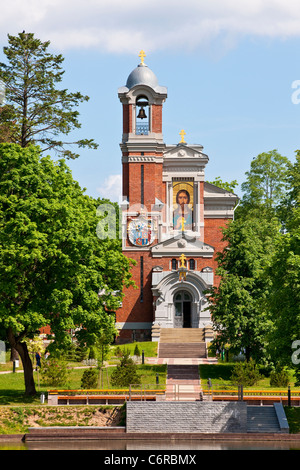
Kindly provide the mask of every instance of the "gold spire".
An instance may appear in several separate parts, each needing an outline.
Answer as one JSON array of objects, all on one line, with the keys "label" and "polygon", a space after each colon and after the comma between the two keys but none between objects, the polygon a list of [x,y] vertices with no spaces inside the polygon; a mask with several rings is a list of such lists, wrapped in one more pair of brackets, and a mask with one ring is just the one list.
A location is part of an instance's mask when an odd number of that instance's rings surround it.
[{"label": "gold spire", "polygon": [[184,130],[182,129],[179,134],[181,136],[181,140],[180,143],[186,143],[184,139],[184,137],[186,134]]},{"label": "gold spire", "polygon": [[144,65],[144,59],[146,56],[145,52],[143,51],[145,50],[141,50],[139,54],[139,56],[141,59],[141,65]]}]

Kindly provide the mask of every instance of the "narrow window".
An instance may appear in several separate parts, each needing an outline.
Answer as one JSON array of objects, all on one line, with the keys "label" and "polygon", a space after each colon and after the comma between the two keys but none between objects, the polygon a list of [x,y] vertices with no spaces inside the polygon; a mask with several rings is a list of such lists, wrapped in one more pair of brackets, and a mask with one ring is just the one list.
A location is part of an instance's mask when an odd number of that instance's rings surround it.
[{"label": "narrow window", "polygon": [[141,205],[144,205],[144,165],[141,165]]},{"label": "narrow window", "polygon": [[143,280],[144,278],[143,273],[144,269],[143,262],[143,256],[141,256],[140,259],[140,302],[143,302]]},{"label": "narrow window", "polygon": [[195,261],[194,259],[190,259],[189,262],[189,269],[191,270],[195,270]]},{"label": "narrow window", "polygon": [[177,260],[176,259],[172,259],[172,263],[171,261],[172,266],[172,270],[176,270],[177,268]]}]

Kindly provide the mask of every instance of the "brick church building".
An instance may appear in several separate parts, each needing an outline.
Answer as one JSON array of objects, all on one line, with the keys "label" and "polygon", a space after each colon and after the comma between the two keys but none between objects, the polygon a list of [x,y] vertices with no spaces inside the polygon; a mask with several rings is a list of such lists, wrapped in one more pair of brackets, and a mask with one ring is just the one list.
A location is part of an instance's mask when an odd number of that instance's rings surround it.
[{"label": "brick church building", "polygon": [[144,62],[144,54],[141,50],[141,62],[129,75],[125,86],[119,88],[118,93],[123,109],[123,130],[121,147],[123,175],[122,220],[122,250],[126,256],[136,261],[131,273],[137,287],[125,289],[122,306],[116,313],[116,326],[119,332],[118,340],[122,342],[137,340],[156,339],[156,331],[160,328],[203,328],[211,324],[208,301],[204,291],[219,282],[216,275],[216,254],[224,249],[222,238],[222,229],[234,215],[237,196],[205,181],[205,168],[209,161],[201,144],[186,144],[184,131],[179,132],[179,144],[167,145],[163,139],[163,105],[167,97],[167,88],[159,85],[157,77]]}]

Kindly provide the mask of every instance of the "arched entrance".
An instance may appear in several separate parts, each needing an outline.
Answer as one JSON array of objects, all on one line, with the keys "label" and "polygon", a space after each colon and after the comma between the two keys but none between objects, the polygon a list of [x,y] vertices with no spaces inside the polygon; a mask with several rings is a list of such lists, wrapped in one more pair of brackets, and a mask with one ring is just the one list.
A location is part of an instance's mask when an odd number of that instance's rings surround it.
[{"label": "arched entrance", "polygon": [[[200,273],[188,271],[186,280],[182,281],[178,281],[178,271],[164,273],[159,271],[153,273],[152,292],[156,299],[154,305],[155,310],[154,325],[158,325],[162,328],[182,328],[184,322],[184,326],[190,328],[203,328],[206,324],[210,323],[210,314],[208,308],[208,302],[206,297],[204,296],[203,291],[212,285],[206,283],[206,279],[203,279]],[[177,316],[175,303],[178,303],[177,308]]]},{"label": "arched entrance", "polygon": [[179,290],[181,291],[176,292],[174,296],[175,318],[175,327],[191,328],[192,326],[191,317],[191,313],[192,297],[188,291],[184,290]]}]

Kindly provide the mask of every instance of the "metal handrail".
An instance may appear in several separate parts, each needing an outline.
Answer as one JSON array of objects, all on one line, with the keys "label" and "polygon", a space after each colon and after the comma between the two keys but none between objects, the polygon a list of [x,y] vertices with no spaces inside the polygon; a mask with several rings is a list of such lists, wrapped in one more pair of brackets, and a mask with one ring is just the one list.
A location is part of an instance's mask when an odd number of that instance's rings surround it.
[{"label": "metal handrail", "polygon": [[137,395],[141,393],[141,387],[142,387],[144,394],[160,394],[165,392],[165,386],[161,385],[150,384],[141,385],[132,385],[128,388],[110,389],[56,389],[48,390],[48,395],[64,395],[66,394],[70,396],[75,395],[128,395],[129,393]]},{"label": "metal handrail", "polygon": [[[288,390],[251,390],[243,389],[243,396],[272,396],[278,397],[283,396],[288,396]],[[238,396],[238,389],[225,389],[205,388],[201,387],[204,394],[215,395],[221,395],[219,396],[225,395]],[[300,391],[290,391],[291,396],[300,397]]]}]

